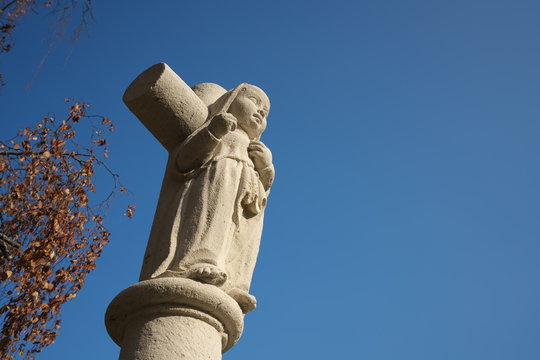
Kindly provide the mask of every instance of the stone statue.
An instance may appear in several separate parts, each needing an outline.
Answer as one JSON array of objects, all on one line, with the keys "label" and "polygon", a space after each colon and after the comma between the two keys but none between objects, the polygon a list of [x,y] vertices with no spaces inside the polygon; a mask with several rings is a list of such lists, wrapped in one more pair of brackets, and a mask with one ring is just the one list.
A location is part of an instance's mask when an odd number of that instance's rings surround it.
[{"label": "stone statue", "polygon": [[164,63],[158,63],[140,74],[126,90],[123,100],[129,108],[167,150],[169,156],[139,281],[120,292],[109,305],[104,319],[109,335],[121,348],[119,360],[164,360],[175,359],[198,360],[217,360],[240,339],[243,331],[244,315],[255,308],[256,302],[249,289],[259,247],[267,198],[274,176],[271,152],[259,139],[265,129],[270,103],[265,93],[256,86],[243,83],[229,91],[216,84],[204,83],[191,88]]},{"label": "stone statue", "polygon": [[271,152],[259,139],[266,127],[270,104],[268,97],[260,88],[244,83],[228,91],[215,84],[203,83],[191,89],[163,63],[154,66],[138,77],[126,91],[124,100],[129,107],[169,151],[169,158],[141,273],[140,280],[169,277],[186,278],[219,287],[236,301],[244,313],[255,309],[256,299],[248,293],[259,247],[267,197],[274,178],[274,171]]}]

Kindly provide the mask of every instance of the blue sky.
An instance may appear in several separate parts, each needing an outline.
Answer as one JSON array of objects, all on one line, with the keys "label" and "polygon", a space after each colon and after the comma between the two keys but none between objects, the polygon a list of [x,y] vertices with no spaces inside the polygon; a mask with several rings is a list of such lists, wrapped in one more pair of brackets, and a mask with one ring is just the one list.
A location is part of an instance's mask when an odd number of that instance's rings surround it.
[{"label": "blue sky", "polygon": [[[199,1],[94,1],[95,22],[75,45],[65,40],[53,49],[28,91],[23,90],[49,44],[44,40],[50,16],[29,15],[16,30],[16,47],[0,59],[8,83],[0,97],[2,138],[11,137],[18,128],[32,124],[47,112],[64,113],[65,96],[91,103],[93,111],[115,120],[116,130],[112,136],[110,164],[133,194],[137,209],[134,220],[123,218],[124,198],[110,210],[107,222],[113,238],[78,297],[64,306],[62,332],[54,345],[46,349],[40,359],[77,359],[116,358],[119,350],[106,333],[102,319],[108,303],[118,292],[137,281],[166,160],[166,152],[120,101],[124,90],[139,73],[156,62],[167,62],[189,85],[212,81],[230,89],[243,81],[258,85],[268,93],[272,106],[263,140],[273,151],[277,175],[267,210],[261,250],[251,289],[260,302],[257,310],[247,315],[243,338],[223,359],[283,359],[458,360],[535,360],[540,358],[540,261],[540,173],[538,159],[540,152],[540,4],[536,1],[437,1]],[[104,176],[100,180],[106,189],[108,179]]]}]

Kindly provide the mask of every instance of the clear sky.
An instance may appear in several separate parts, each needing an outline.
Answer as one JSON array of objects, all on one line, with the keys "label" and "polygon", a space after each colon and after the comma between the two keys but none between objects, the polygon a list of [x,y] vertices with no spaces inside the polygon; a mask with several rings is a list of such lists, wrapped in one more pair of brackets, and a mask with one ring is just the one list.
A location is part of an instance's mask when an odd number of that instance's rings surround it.
[{"label": "clear sky", "polygon": [[189,85],[212,81],[230,89],[243,81],[262,87],[270,97],[272,106],[263,140],[273,151],[277,174],[268,205],[260,255],[252,286],[260,307],[246,316],[244,336],[223,359],[510,360],[540,360],[540,169],[540,2],[531,0],[377,1],[96,1],[93,8],[96,22],[71,49],[66,40],[53,49],[27,93],[23,90],[48,46],[44,40],[49,17],[30,15],[18,26],[14,50],[0,58],[0,65],[8,83],[0,97],[2,139],[11,137],[18,128],[32,124],[48,112],[65,113],[64,96],[92,103],[92,111],[113,118],[117,128],[111,139],[111,167],[121,175],[126,186],[133,192],[137,210],[133,221],[121,216],[126,200],[110,210],[107,222],[113,238],[78,297],[64,306],[62,331],[55,344],[45,350],[40,359],[116,359],[119,349],[106,334],[103,318],[108,303],[120,291],[137,281],[166,160],[166,152],[121,102],[124,89],[141,72],[156,62],[167,62]]}]

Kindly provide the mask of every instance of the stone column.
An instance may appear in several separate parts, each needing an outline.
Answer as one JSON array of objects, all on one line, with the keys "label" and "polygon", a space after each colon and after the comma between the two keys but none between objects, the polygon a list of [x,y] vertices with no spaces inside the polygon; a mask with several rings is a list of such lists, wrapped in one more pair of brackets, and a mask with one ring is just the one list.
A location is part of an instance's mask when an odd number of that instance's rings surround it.
[{"label": "stone column", "polygon": [[120,292],[108,307],[105,318],[107,330],[112,339],[121,347],[120,360],[170,360],[175,359],[198,360],[221,360],[221,354],[233,346],[241,336],[243,325],[243,313],[235,300],[214,286],[182,278],[155,278],[137,283]]}]

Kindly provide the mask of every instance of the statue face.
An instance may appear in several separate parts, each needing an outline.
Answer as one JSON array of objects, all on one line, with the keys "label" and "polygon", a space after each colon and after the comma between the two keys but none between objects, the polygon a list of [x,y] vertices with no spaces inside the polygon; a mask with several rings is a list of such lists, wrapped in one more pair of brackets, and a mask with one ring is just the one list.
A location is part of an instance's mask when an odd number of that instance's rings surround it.
[{"label": "statue face", "polygon": [[234,101],[230,104],[229,112],[237,118],[238,126],[247,133],[250,139],[257,139],[265,129],[267,123],[266,119],[269,113],[270,103],[266,94],[259,88],[253,85],[249,85],[242,89],[241,89]]}]

